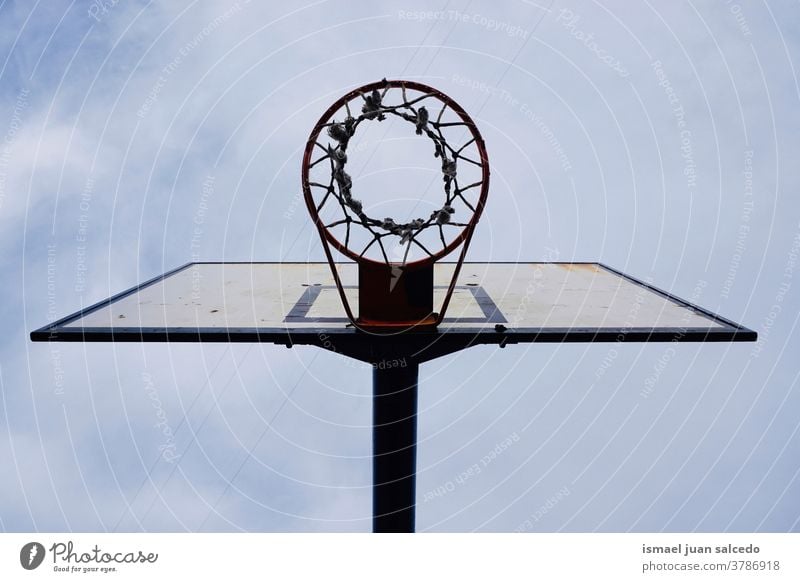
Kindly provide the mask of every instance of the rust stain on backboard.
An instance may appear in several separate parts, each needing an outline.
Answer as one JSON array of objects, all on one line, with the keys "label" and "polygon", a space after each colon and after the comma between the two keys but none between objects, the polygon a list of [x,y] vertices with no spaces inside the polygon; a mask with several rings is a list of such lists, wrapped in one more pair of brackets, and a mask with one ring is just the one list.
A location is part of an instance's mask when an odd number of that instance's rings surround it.
[{"label": "rust stain on backboard", "polygon": [[595,273],[599,270],[597,264],[591,263],[557,263],[558,266],[569,271],[585,271]]}]

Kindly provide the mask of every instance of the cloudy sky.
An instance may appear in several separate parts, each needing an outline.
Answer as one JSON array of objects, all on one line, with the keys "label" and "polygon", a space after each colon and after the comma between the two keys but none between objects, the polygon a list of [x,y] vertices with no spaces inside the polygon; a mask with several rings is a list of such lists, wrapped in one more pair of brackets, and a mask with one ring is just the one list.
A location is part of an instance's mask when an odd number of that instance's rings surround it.
[{"label": "cloudy sky", "polygon": [[0,344],[0,463],[0,528],[9,531],[367,531],[371,528],[370,370],[328,352],[261,345],[32,344],[29,331],[193,259],[252,261],[323,259],[304,208],[298,205],[301,152],[311,126],[332,101],[353,87],[385,77],[419,80],[447,92],[473,116],[486,140],[492,165],[491,197],[470,252],[471,260],[599,260],[759,331],[758,344],[543,345],[475,348],[421,367],[417,529],[432,531],[790,531],[800,530],[800,403],[797,319],[800,312],[800,174],[797,169],[800,96],[795,62],[800,54],[800,13],[795,2],[490,2],[483,0],[279,3],[275,2],[95,0],[90,2],[0,3],[0,276],[3,292]]}]

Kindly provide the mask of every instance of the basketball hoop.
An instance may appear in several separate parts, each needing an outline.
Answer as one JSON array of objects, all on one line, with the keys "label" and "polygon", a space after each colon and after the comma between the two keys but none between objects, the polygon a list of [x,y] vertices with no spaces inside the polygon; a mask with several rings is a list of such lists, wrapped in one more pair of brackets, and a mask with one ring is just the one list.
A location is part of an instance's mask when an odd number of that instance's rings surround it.
[{"label": "basketball hoop", "polygon": [[[193,261],[31,332],[31,340],[41,342],[182,342],[269,343],[287,346],[314,346],[365,362],[372,368],[372,511],[374,532],[415,532],[417,424],[420,364],[476,346],[576,342],[723,342],[756,341],[756,332],[605,265],[589,262],[508,262],[464,263],[466,251],[488,196],[489,166],[484,143],[473,121],[456,103],[439,91],[416,82],[384,80],[353,90],[333,104],[315,125],[305,149],[301,176],[306,203],[321,237],[328,263]],[[366,184],[355,184],[347,171],[348,155],[359,151],[352,139],[361,126],[396,118],[409,125],[440,162],[441,194],[421,212],[416,201],[427,189],[414,190],[415,205],[405,218],[378,217],[375,208],[398,196],[382,186],[383,200],[376,205],[362,203]],[[342,282],[358,278],[358,318],[351,309]],[[458,263],[435,264],[460,246]],[[448,290],[436,312],[433,289]],[[330,292],[337,287],[346,317]],[[335,263],[333,248],[351,261]],[[454,314],[443,318],[452,297]],[[411,179],[396,180],[410,190]],[[463,265],[463,285],[455,286]]]},{"label": "basketball hoop", "polygon": [[[474,122],[458,104],[438,90],[417,82],[386,79],[357,88],[341,97],[324,113],[311,132],[305,150],[302,169],[302,184],[307,207],[317,228],[347,316],[356,327],[373,331],[436,327],[444,317],[473,233],[487,199],[490,173],[485,144]],[[348,145],[362,124],[385,121],[393,117],[413,125],[417,134],[430,141],[434,156],[441,164],[441,205],[407,220],[370,216],[347,169]],[[344,290],[331,247],[358,264],[358,318],[354,315]],[[444,299],[436,312],[433,297],[434,264],[460,247],[461,251]],[[459,171],[467,165],[475,177],[466,184],[459,180]]]}]

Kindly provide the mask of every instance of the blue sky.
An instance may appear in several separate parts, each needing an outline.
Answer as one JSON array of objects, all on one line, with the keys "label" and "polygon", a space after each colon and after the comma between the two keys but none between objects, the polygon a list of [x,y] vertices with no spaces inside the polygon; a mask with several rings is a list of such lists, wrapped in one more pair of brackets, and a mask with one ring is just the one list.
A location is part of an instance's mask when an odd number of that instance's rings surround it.
[{"label": "blue sky", "polygon": [[[384,77],[417,79],[447,92],[476,119],[489,149],[493,172],[490,199],[469,254],[472,260],[599,260],[759,331],[759,344],[622,345],[541,345],[474,349],[422,366],[419,422],[418,529],[436,531],[795,531],[800,530],[800,454],[797,334],[800,225],[797,66],[800,20],[794,2],[566,3],[462,1],[279,4],[247,2],[119,2],[0,3],[0,148],[0,272],[3,284],[1,351],[0,528],[9,531],[368,531],[370,527],[370,370],[329,353],[258,345],[31,344],[30,330],[190,260],[322,260],[320,249],[304,209],[298,205],[300,158],[307,134],[325,107],[348,89]],[[209,178],[213,182],[199,247],[192,248],[192,228]],[[501,443],[511,443],[487,464],[481,461]]]}]

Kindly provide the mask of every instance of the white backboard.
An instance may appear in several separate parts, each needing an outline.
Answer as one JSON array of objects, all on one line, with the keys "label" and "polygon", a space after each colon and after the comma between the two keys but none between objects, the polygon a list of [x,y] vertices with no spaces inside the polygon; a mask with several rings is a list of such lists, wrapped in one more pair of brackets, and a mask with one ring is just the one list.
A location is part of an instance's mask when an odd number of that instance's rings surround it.
[{"label": "white backboard", "polygon": [[[360,333],[347,320],[328,263],[191,263],[31,333],[34,341],[241,341],[320,345],[319,335]],[[481,337],[476,343],[494,343],[542,341],[753,341],[756,333],[598,263],[464,263],[445,321],[434,334],[473,334]],[[435,273],[435,305],[440,305],[453,271],[453,263],[437,263]],[[337,264],[351,304],[357,306],[357,265]]]}]

